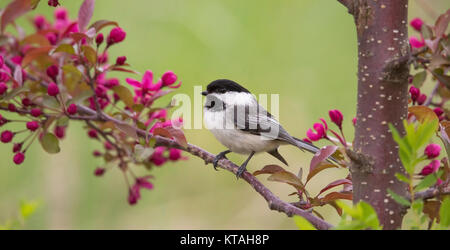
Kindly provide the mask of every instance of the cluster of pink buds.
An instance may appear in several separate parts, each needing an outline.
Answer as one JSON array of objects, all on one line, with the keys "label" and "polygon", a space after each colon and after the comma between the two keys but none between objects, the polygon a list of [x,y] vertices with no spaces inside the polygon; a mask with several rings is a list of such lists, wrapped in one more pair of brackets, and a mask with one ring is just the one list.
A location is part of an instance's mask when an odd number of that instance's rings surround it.
[{"label": "cluster of pink buds", "polygon": [[[440,167],[441,163],[441,161],[436,159],[440,154],[441,150],[441,146],[437,144],[429,144],[425,149],[423,158],[424,158],[432,160],[428,165],[424,166],[419,174],[419,175],[423,176],[427,176],[431,174],[437,173]],[[442,180],[438,177],[437,184],[438,185],[442,184]]]},{"label": "cluster of pink buds", "polygon": [[335,144],[337,140],[333,140],[327,133],[330,132],[336,137],[338,142],[340,142],[343,146],[347,147],[347,143],[342,129],[343,121],[344,118],[342,112],[336,109],[337,110],[330,110],[329,113],[330,120],[339,128],[340,133],[328,128],[327,122],[322,118],[320,118],[321,123],[313,123],[313,129],[308,129],[306,133],[307,137],[303,139],[308,142],[314,142],[319,140],[324,139],[328,140]]},{"label": "cluster of pink buds", "polygon": [[415,87],[416,86],[411,86],[409,90],[409,91],[411,98],[413,104],[422,105],[426,102],[427,98],[427,97],[425,94],[421,93],[420,89]]},{"label": "cluster of pink buds", "polygon": [[410,44],[412,48],[421,48],[425,46],[425,41],[421,32],[424,24],[423,20],[419,18],[413,18],[415,19],[411,20],[410,24],[412,28],[420,33],[420,39],[414,36],[411,36],[409,39]]}]

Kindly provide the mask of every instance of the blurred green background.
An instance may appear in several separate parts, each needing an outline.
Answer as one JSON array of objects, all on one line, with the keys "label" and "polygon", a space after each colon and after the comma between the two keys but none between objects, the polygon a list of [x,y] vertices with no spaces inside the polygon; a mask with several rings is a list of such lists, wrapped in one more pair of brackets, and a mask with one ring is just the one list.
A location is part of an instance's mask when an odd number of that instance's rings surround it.
[{"label": "blurred green background", "polygon": [[[256,94],[280,94],[280,121],[291,134],[303,138],[307,129],[321,117],[327,117],[328,109],[340,109],[344,114],[344,125],[347,137],[352,138],[353,128],[351,122],[356,110],[356,34],[352,18],[337,1],[323,0],[136,0],[126,2],[119,0],[97,0],[93,20],[106,19],[117,21],[128,34],[125,42],[110,49],[110,58],[126,55],[130,64],[141,73],[150,68],[158,77],[167,70],[173,70],[184,83],[178,92],[193,96],[193,85],[206,86],[210,81],[220,78],[230,78],[240,83]],[[36,142],[27,154],[26,162],[19,167],[12,163],[11,145],[0,144],[0,224],[17,214],[20,200],[39,199],[41,206],[25,225],[25,229],[296,229],[293,220],[280,213],[269,210],[266,201],[247,184],[227,171],[214,171],[211,166],[194,157],[153,170],[155,190],[143,192],[143,199],[133,208],[126,201],[127,191],[120,170],[110,171],[102,178],[94,177],[93,170],[103,162],[92,157],[92,151],[102,146],[87,138],[80,125],[73,121],[61,146],[62,152],[56,155],[47,155]],[[410,1],[410,18],[420,16],[430,23],[433,13],[443,13],[450,5],[447,0]],[[186,130],[188,141],[216,154],[224,149],[207,130]],[[290,164],[289,170],[296,174],[301,166],[306,176],[311,156],[291,147],[282,147],[281,152]],[[313,194],[335,179],[346,177],[347,170],[326,170],[308,185]],[[295,201],[294,197],[288,196],[293,190],[289,185],[265,181],[266,177],[261,175],[260,179],[279,197],[288,201]],[[267,164],[281,164],[269,155],[259,155],[250,162],[248,169],[254,171]],[[75,19],[82,1],[59,0],[69,10],[71,19]],[[332,224],[338,221],[336,213],[331,207],[317,208]],[[33,14],[44,14],[51,19],[54,10],[43,1]],[[230,154],[230,159],[239,164],[244,160],[244,156]],[[30,30],[27,18],[23,17],[19,24]],[[114,75],[122,79],[132,76],[121,73]],[[5,7],[9,0],[1,0],[0,8]],[[420,2],[428,2],[429,9],[424,9]]]}]

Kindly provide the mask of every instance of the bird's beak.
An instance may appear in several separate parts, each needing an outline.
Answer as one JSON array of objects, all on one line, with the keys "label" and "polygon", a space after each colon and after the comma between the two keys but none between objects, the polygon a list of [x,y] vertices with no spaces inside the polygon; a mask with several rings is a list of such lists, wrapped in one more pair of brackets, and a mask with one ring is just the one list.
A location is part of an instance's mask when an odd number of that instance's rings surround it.
[{"label": "bird's beak", "polygon": [[206,91],[204,91],[200,93],[204,96],[207,96],[208,94],[208,92]]}]

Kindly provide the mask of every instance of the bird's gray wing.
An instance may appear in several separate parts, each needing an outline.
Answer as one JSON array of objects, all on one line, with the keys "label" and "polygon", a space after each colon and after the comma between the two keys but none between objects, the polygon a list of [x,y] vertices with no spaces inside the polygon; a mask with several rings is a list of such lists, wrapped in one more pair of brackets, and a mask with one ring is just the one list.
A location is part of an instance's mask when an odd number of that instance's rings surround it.
[{"label": "bird's gray wing", "polygon": [[[295,146],[303,150],[305,150],[314,154],[320,151],[320,149],[312,144],[296,138],[292,137],[270,113],[266,111],[263,107],[259,105],[252,105],[253,109],[247,105],[235,105],[233,109],[234,117],[234,123],[237,129],[248,132],[252,134],[263,136],[267,139],[277,140],[282,141]],[[329,160],[336,162],[338,161],[332,157],[329,157]]]}]

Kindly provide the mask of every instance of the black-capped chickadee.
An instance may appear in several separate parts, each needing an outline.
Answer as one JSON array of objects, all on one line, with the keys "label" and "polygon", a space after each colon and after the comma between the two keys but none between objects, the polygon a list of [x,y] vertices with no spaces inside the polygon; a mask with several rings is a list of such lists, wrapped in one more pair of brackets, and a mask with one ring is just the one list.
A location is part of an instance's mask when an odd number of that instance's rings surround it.
[{"label": "black-capped chickadee", "polygon": [[238,179],[246,169],[248,163],[255,153],[266,152],[270,154],[288,166],[286,161],[278,151],[278,146],[286,144],[290,144],[315,154],[320,149],[311,144],[291,136],[270,113],[269,113],[259,104],[254,96],[245,88],[233,81],[224,79],[220,79],[212,82],[207,86],[207,90],[202,92],[202,95],[206,96],[206,101],[204,107],[204,124],[214,135],[228,150],[219,153],[214,159],[213,164],[216,170],[218,162],[221,158],[226,158],[226,154],[233,152],[249,156],[239,168],[236,174]]}]

